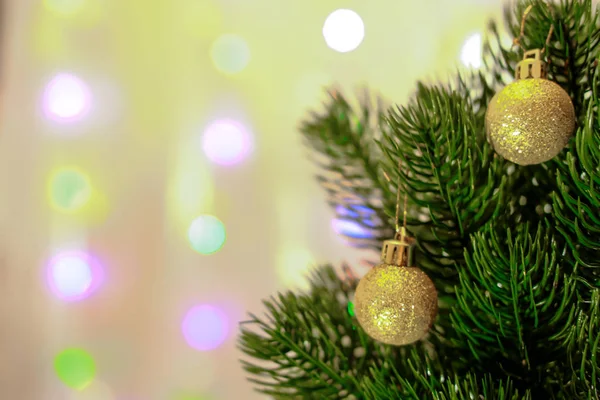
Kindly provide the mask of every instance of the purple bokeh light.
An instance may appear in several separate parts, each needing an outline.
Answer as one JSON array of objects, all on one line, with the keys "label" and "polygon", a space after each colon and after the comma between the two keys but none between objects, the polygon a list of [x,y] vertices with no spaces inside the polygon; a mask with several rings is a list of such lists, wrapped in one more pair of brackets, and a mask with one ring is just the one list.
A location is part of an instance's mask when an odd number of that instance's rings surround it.
[{"label": "purple bokeh light", "polygon": [[182,331],[187,343],[193,348],[200,351],[208,351],[216,349],[224,343],[229,333],[229,318],[221,309],[211,305],[203,304],[194,307],[187,312],[182,323]]},{"label": "purple bokeh light", "polygon": [[357,239],[364,239],[371,238],[374,236],[372,231],[362,226],[359,222],[347,219],[333,219],[331,222],[333,230],[338,234],[346,236]]},{"label": "purple bokeh light", "polygon": [[86,116],[89,112],[91,108],[92,98],[91,92],[87,84],[77,76],[69,73],[60,73],[53,78],[47,85],[43,93],[42,104],[44,115],[49,119],[65,123],[78,121]]},{"label": "purple bokeh light", "polygon": [[46,270],[46,278],[48,286],[54,295],[63,300],[71,302],[78,301],[88,298],[102,283],[104,276],[102,267],[98,260],[93,257],[89,254],[82,251],[65,251],[57,254],[48,262]]},{"label": "purple bokeh light", "polygon": [[242,161],[249,155],[252,150],[252,140],[251,135],[247,128],[239,122],[231,119],[220,119],[211,123],[205,130],[202,139],[202,147],[206,155],[211,161],[221,165],[227,166],[236,164]]}]

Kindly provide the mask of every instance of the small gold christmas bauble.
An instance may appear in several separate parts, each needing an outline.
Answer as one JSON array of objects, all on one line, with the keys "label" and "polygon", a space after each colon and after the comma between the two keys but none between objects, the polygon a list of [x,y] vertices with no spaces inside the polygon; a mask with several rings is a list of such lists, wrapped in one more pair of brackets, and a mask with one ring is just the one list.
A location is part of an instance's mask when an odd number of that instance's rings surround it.
[{"label": "small gold christmas bauble", "polygon": [[508,160],[521,165],[528,165],[541,163],[552,159],[565,147],[573,133],[575,126],[575,111],[569,95],[557,84],[544,78],[530,78],[518,80],[508,85],[493,97],[486,112],[486,129],[488,138],[496,152]]},{"label": "small gold christmas bauble", "polygon": [[418,268],[386,264],[381,264],[371,269],[361,280],[355,292],[354,307],[355,314],[360,324],[367,334],[374,339],[387,344],[396,345],[406,345],[417,341],[423,338],[434,322],[437,312],[437,292],[433,283],[427,275]]}]

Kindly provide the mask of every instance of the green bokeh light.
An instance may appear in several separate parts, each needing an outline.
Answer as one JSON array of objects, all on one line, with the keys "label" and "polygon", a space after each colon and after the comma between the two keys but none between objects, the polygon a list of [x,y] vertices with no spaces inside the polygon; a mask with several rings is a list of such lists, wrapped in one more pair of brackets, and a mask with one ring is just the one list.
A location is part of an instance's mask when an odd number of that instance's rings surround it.
[{"label": "green bokeh light", "polygon": [[354,306],[353,302],[349,302],[347,307],[349,315],[352,317],[356,316],[355,315]]},{"label": "green bokeh light", "polygon": [[250,60],[250,50],[244,39],[238,36],[230,34],[226,34],[219,37],[213,44],[211,50],[211,58],[217,70],[226,74],[235,74],[241,72],[248,64]]},{"label": "green bokeh light", "polygon": [[89,178],[81,171],[73,167],[59,169],[53,173],[50,179],[50,203],[57,209],[66,212],[73,212],[78,210],[87,204],[91,197],[92,191]]},{"label": "green bokeh light", "polygon": [[56,356],[54,362],[55,371],[59,379],[68,387],[78,390],[82,390],[88,386],[95,378],[96,370],[94,359],[91,355],[82,349],[71,348],[63,351]]},{"label": "green bokeh light", "polygon": [[216,252],[221,249],[225,242],[226,238],[225,228],[222,222],[217,218],[211,215],[202,215],[193,221],[188,231],[188,238],[193,249],[202,254],[211,254]]}]

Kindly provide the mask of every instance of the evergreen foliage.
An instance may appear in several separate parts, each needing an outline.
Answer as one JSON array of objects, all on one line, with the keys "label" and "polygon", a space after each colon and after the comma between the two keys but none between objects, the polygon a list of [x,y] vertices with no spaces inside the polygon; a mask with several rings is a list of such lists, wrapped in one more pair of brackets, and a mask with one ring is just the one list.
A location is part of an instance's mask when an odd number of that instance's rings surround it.
[{"label": "evergreen foliage", "polygon": [[598,399],[600,382],[599,347],[600,337],[600,72],[598,67],[600,23],[590,0],[564,0],[549,5],[538,0],[523,0],[506,11],[507,31],[517,38],[524,9],[532,4],[522,43],[524,48],[543,48],[551,25],[554,31],[546,51],[549,64],[549,78],[561,85],[573,99],[578,122],[575,136],[559,156],[543,164],[524,167],[509,162],[496,155],[486,139],[484,125],[486,105],[494,94],[510,81],[522,53],[502,42],[499,27],[490,23],[489,38],[484,45],[485,67],[476,73],[458,74],[455,82],[435,86],[419,83],[414,98],[407,105],[387,107],[366,93],[355,106],[334,89],[323,111],[311,113],[301,126],[302,133],[323,171],[318,177],[339,217],[356,223],[362,230],[348,233],[353,245],[376,250],[392,233],[396,192],[383,176],[385,170],[393,182],[399,179],[408,195],[408,230],[418,241],[417,264],[428,274],[438,288],[440,312],[427,338],[410,346],[394,347],[375,342],[364,333],[353,316],[351,300],[358,280],[347,271],[326,264],[314,272],[308,293],[283,293],[264,301],[266,315],[253,315],[241,326],[240,347],[248,357],[241,362],[258,390],[278,399],[424,399],[447,400],[470,399]]}]

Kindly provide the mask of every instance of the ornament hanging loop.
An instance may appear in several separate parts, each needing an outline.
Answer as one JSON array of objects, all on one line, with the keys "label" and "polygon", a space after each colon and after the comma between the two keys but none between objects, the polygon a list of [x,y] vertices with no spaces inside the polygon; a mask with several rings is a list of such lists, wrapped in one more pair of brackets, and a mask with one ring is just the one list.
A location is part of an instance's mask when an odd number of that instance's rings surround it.
[{"label": "ornament hanging loop", "polygon": [[[414,258],[413,253],[414,245],[417,240],[407,235],[406,229],[407,221],[407,193],[404,194],[403,221],[403,225],[400,227],[400,211],[401,189],[400,177],[398,181],[395,220],[396,233],[394,239],[384,241],[381,254],[381,260],[382,264],[398,266],[412,266]],[[390,178],[384,171],[384,175],[388,183],[392,183]],[[401,161],[399,161],[398,167],[401,171]]]},{"label": "ornament hanging loop", "polygon": [[542,58],[550,42],[554,29],[553,25],[551,25],[543,48],[541,49],[525,50],[523,47],[521,42],[524,36],[525,26],[527,17],[531,11],[533,6],[529,5],[525,10],[522,17],[519,37],[513,40],[513,45],[523,48],[524,52],[523,60],[517,64],[515,72],[515,78],[518,80],[523,79],[538,78],[547,79],[548,71],[547,65]]},{"label": "ornament hanging loop", "polygon": [[518,46],[522,48],[522,46],[521,41],[524,36],[525,25],[526,19],[531,10],[533,6],[529,5],[525,10],[522,16],[519,37],[513,39],[513,46]]}]

